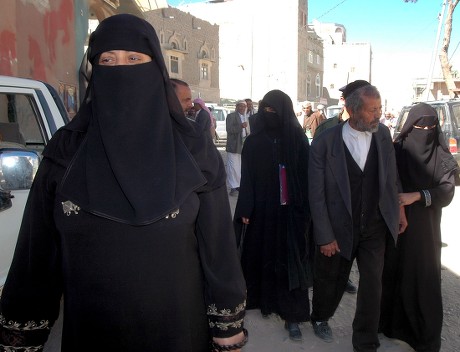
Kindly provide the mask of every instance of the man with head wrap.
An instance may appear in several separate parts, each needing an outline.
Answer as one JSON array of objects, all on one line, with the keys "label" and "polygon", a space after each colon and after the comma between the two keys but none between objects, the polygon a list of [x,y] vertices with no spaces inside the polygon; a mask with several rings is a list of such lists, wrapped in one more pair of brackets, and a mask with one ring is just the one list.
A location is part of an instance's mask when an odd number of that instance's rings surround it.
[{"label": "man with head wrap", "polygon": [[307,239],[310,220],[308,201],[307,167],[309,146],[305,135],[295,115],[291,99],[282,91],[274,90],[267,93],[259,104],[257,127],[246,140],[242,153],[242,163],[241,190],[235,210],[234,221],[238,235],[243,227],[247,228],[241,247],[242,253],[241,261],[248,289],[248,309],[261,309],[262,316],[275,313],[285,320],[285,326],[292,340],[302,340],[299,322],[309,321],[308,278],[308,243]]},{"label": "man with head wrap", "polygon": [[207,351],[211,342],[215,348],[240,349],[246,339],[242,330],[245,305],[245,284],[238,261],[225,182],[223,162],[210,137],[185,118],[168,76],[157,35],[149,23],[132,15],[115,15],[101,22],[89,39],[88,58],[93,66],[85,101],[73,121],[58,131],[47,146],[29,197],[12,265],[2,294],[0,318],[0,347],[11,350],[21,347],[40,351],[59,312],[60,298],[64,298],[64,320],[62,334],[62,351]]},{"label": "man with head wrap", "polygon": [[439,351],[441,347],[441,334],[443,322],[443,311],[441,285],[441,221],[442,209],[452,201],[455,190],[455,182],[454,177],[458,167],[445,142],[439,123],[438,116],[435,109],[426,103],[419,103],[411,108],[401,132],[395,140],[396,159],[403,189],[399,196],[399,203],[405,206],[409,227],[398,237],[397,250],[387,256],[385,265],[382,306],[380,325],[381,331],[387,336],[405,341],[417,351]]}]

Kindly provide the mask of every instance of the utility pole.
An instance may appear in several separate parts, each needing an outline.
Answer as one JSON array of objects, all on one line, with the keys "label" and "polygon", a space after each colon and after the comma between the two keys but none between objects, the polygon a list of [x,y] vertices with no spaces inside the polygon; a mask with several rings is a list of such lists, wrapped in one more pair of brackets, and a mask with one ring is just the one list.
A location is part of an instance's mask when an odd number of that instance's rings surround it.
[{"label": "utility pole", "polygon": [[430,68],[427,80],[426,91],[426,99],[428,102],[430,95],[430,90],[433,76],[434,66],[435,66],[436,54],[438,50],[440,35],[443,22],[444,14],[447,0],[444,0],[442,5],[442,9],[439,18],[438,28],[436,38],[435,45],[432,53],[432,57],[431,61]]}]

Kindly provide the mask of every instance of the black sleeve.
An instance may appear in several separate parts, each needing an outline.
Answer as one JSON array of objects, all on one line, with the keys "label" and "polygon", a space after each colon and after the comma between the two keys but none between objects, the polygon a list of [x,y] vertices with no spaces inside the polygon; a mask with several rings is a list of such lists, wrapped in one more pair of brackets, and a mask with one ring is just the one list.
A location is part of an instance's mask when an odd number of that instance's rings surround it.
[{"label": "black sleeve", "polygon": [[59,313],[62,284],[60,273],[60,258],[58,252],[57,230],[54,225],[53,215],[57,168],[45,158],[40,166],[29,194],[12,263],[2,294],[0,304],[0,350],[9,350],[8,347],[28,347],[34,351],[40,351],[47,339],[51,328]]},{"label": "black sleeve", "polygon": [[246,300],[246,286],[237,254],[237,248],[231,218],[231,212],[226,187],[225,185],[211,191],[200,193],[200,209],[197,224],[197,236],[205,283],[205,298],[209,323],[213,337],[229,337],[237,334],[242,331]]}]

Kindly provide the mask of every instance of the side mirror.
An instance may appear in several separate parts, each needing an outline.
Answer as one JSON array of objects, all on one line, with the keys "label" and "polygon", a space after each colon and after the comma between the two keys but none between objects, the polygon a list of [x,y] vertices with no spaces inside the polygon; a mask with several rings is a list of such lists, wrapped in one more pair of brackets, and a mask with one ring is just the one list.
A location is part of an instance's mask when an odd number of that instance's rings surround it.
[{"label": "side mirror", "polygon": [[4,149],[0,150],[0,189],[6,191],[30,189],[31,186],[39,165],[39,158],[38,154],[32,151],[28,151],[12,148],[10,149]]}]

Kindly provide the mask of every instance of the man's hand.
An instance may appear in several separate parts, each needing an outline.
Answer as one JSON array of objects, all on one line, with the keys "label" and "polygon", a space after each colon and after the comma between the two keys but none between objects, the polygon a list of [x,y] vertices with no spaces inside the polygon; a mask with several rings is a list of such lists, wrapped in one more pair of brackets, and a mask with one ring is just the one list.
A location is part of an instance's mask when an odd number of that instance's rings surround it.
[{"label": "man's hand", "polygon": [[421,197],[420,192],[413,192],[409,193],[399,193],[398,197],[399,199],[399,205],[402,206],[409,205],[413,204],[413,203],[421,200]]},{"label": "man's hand", "polygon": [[403,233],[406,229],[408,225],[408,223],[405,212],[405,207],[401,205],[400,206],[399,226],[399,234]]},{"label": "man's hand", "polygon": [[245,217],[240,218],[242,219],[242,223],[245,224],[249,224],[250,223],[250,219]]},{"label": "man's hand", "polygon": [[334,240],[334,241],[328,244],[320,246],[320,253],[326,256],[330,257],[340,252],[340,250],[336,240]]}]

